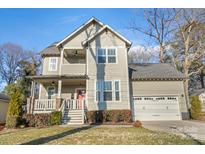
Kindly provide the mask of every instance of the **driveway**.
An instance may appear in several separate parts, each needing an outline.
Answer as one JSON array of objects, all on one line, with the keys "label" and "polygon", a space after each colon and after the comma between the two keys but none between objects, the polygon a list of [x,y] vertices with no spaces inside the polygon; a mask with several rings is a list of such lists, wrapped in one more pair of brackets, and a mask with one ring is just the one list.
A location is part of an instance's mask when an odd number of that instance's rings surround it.
[{"label": "driveway", "polygon": [[166,132],[178,134],[191,138],[193,138],[197,140],[201,140],[205,141],[205,122],[195,121],[146,121],[142,122],[143,127],[152,130],[162,131]]}]

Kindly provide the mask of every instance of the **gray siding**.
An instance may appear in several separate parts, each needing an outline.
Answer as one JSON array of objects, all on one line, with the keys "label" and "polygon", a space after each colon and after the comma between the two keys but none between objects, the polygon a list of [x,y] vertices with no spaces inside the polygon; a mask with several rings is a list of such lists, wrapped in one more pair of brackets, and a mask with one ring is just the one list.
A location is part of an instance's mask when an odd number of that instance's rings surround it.
[{"label": "gray siding", "polygon": [[[109,30],[107,33],[105,32],[100,35],[94,40],[91,42],[89,47],[87,50],[87,72],[89,79],[87,82],[87,99],[89,103],[88,109],[90,110],[107,109],[130,109],[129,96],[129,90],[128,86],[129,86],[128,74],[127,53],[127,49],[124,42],[114,35]],[[113,101],[107,102],[96,102],[95,97],[95,85],[97,80],[120,80],[121,86],[120,84],[121,90],[121,100],[118,102]],[[117,64],[96,64],[96,51],[98,47],[107,48],[113,47],[117,49]]]}]

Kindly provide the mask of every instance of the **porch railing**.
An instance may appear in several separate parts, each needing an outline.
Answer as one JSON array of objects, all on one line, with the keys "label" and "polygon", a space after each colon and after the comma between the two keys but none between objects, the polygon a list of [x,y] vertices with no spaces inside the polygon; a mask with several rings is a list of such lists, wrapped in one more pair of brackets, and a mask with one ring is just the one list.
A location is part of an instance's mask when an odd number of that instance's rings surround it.
[{"label": "porch railing", "polygon": [[84,110],[85,102],[84,104],[85,100],[79,100],[75,99],[77,100],[71,99],[66,99],[68,100],[64,100],[64,108],[71,110]]},{"label": "porch railing", "polygon": [[47,111],[55,110],[56,108],[56,99],[36,99],[35,102],[34,106],[34,110]]}]

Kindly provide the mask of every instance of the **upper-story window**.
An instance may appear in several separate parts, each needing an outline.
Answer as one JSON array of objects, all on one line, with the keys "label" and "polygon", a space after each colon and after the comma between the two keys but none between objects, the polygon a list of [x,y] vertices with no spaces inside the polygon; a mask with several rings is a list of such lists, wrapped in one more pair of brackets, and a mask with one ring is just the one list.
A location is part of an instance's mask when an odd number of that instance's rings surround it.
[{"label": "upper-story window", "polygon": [[49,71],[57,71],[57,61],[58,61],[57,57],[50,57],[49,60]]},{"label": "upper-story window", "polygon": [[98,51],[97,56],[98,54],[97,61],[98,59],[98,63],[106,63],[106,49],[99,48]]},{"label": "upper-story window", "polygon": [[111,63],[116,63],[116,49],[114,48],[98,48],[97,53],[97,62],[98,64]]}]

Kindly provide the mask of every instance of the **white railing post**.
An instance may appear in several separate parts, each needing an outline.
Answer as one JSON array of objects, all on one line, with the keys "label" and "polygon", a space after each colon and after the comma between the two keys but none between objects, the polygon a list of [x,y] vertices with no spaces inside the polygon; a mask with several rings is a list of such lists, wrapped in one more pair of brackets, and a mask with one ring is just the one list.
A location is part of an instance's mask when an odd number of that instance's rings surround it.
[{"label": "white railing post", "polygon": [[81,103],[82,107],[81,105],[82,111],[82,124],[84,124],[84,101],[86,100],[81,100]]}]

